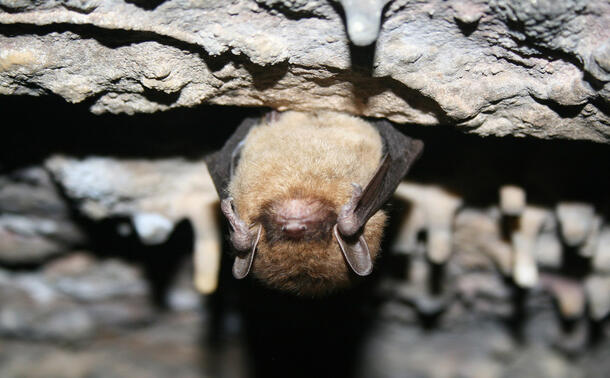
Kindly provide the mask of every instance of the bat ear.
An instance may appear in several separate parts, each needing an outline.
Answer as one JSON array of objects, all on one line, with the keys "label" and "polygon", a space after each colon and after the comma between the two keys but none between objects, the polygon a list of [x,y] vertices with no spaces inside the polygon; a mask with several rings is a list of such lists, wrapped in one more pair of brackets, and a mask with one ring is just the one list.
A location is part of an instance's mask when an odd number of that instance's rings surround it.
[{"label": "bat ear", "polygon": [[333,233],[348,264],[355,273],[361,276],[365,276],[371,273],[373,265],[368,246],[362,232],[363,228],[370,218],[390,199],[399,183],[423,151],[423,142],[406,136],[399,132],[387,121],[382,121],[373,122],[384,143],[385,154],[382,158],[376,172],[363,190],[359,185],[354,184],[354,192],[349,202],[343,206],[338,216],[337,223],[333,229]]},{"label": "bat ear", "polygon": [[343,239],[340,234],[336,224],[333,229],[333,233],[348,264],[353,272],[360,276],[367,276],[373,271],[373,265],[368,245],[363,235],[360,235],[355,242],[349,242]]},{"label": "bat ear", "polygon": [[257,235],[252,247],[250,251],[244,256],[237,256],[234,261],[232,272],[233,276],[237,279],[242,279],[246,277],[250,272],[251,268],[259,241],[261,237],[262,229],[262,225],[259,225]]}]

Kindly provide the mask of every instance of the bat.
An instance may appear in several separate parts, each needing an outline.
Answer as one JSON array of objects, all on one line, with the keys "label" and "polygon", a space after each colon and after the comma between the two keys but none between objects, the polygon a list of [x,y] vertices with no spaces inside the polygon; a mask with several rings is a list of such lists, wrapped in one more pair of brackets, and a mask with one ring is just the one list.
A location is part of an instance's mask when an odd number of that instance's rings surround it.
[{"label": "bat", "polygon": [[353,116],[332,112],[305,113],[291,111],[282,113],[272,112],[261,118],[246,118],[221,149],[205,158],[209,171],[221,199],[221,209],[230,224],[230,241],[235,250],[235,258],[232,269],[235,278],[242,279],[252,272],[255,277],[271,287],[301,295],[320,296],[348,286],[358,277],[369,275],[378,252],[386,217],[380,208],[389,200],[399,183],[423,151],[423,142],[406,136],[396,130],[389,121],[381,120],[369,122]]}]

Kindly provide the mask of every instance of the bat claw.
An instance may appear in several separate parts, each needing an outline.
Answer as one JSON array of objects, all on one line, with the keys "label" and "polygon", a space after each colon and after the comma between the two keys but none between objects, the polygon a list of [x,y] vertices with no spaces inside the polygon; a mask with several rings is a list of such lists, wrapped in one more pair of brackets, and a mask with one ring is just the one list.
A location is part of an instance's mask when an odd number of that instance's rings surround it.
[{"label": "bat claw", "polygon": [[221,209],[224,215],[228,218],[229,218],[230,214],[234,214],[233,207],[233,198],[231,197],[227,197],[221,201]]},{"label": "bat claw", "polygon": [[361,186],[356,183],[352,183],[353,190],[352,195],[350,199],[341,209],[338,215],[337,221],[338,229],[341,235],[348,236],[352,236],[356,234],[359,229],[358,224],[355,213],[355,210],[363,194],[363,190]]}]

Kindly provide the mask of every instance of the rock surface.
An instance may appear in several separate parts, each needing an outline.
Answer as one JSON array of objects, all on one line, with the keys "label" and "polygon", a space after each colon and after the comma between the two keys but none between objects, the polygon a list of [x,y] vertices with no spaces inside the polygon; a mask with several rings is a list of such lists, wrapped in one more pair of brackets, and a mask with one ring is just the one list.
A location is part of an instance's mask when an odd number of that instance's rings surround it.
[{"label": "rock surface", "polygon": [[85,242],[86,238],[81,230],[71,217],[70,210],[48,174],[42,167],[30,166],[0,177],[0,263],[19,264],[27,264],[38,263],[50,257],[64,252],[72,246]]},{"label": "rock surface", "polygon": [[194,254],[196,271],[195,284],[202,293],[212,293],[216,288],[217,278],[220,262],[221,244],[219,226],[216,215],[217,211],[218,197],[204,161],[187,161],[183,159],[117,159],[102,157],[90,157],[82,160],[59,156],[55,156],[47,160],[46,165],[57,181],[65,188],[67,195],[78,203],[79,210],[92,219],[98,220],[114,216],[122,216],[131,218],[131,223],[117,229],[118,233],[130,233],[133,227],[142,243],[149,245],[161,244],[169,238],[178,222],[186,219],[190,221],[195,233]]},{"label": "rock surface", "polygon": [[379,36],[374,47],[355,47],[349,44],[341,16],[354,13],[334,1],[266,0],[216,1],[190,0],[145,1],[109,0],[50,1],[0,0],[0,93],[8,95],[57,95],[72,103],[87,102],[94,113],[123,113],[150,112],[205,103],[306,110],[329,109],[423,125],[451,124],[478,135],[506,135],[580,139],[609,143],[610,137],[610,4],[603,0],[539,1],[535,3],[514,0],[424,1],[394,0],[385,7]]},{"label": "rock surface", "polygon": [[0,268],[0,300],[2,304],[0,311],[0,335],[27,339],[63,341],[75,342],[92,337],[96,331],[109,326],[127,326],[150,321],[153,314],[149,296],[149,288],[139,269],[118,260],[97,261],[90,254],[78,253],[54,261],[41,270],[29,272],[11,272]]}]

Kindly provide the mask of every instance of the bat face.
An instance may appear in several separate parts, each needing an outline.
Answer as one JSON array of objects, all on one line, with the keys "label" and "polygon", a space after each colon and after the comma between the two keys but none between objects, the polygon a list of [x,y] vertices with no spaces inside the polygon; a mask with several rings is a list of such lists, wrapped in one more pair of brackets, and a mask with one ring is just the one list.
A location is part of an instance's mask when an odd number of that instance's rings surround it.
[{"label": "bat face", "polygon": [[220,152],[208,158],[208,168],[222,199],[221,207],[232,228],[231,241],[236,250],[233,274],[236,278],[243,278],[251,271],[255,277],[272,287],[302,295],[322,295],[347,286],[357,277],[370,274],[377,255],[386,217],[380,209],[392,194],[400,181],[422,150],[423,144],[398,133],[386,120],[370,124],[356,117],[332,112],[309,113],[287,112],[277,117],[244,121]]},{"label": "bat face", "polygon": [[[291,112],[282,115],[279,120],[253,128],[246,138],[235,173],[229,185],[229,195],[233,197],[235,210],[246,224],[262,224],[262,233],[252,266],[254,276],[273,287],[305,295],[322,294],[347,285],[354,278],[332,233],[342,206],[351,198],[353,182],[365,186],[375,172],[382,155],[382,141],[377,131],[364,121],[350,116],[333,113],[310,114]],[[380,212],[369,220],[364,230],[372,258],[377,254],[385,216]]]}]

